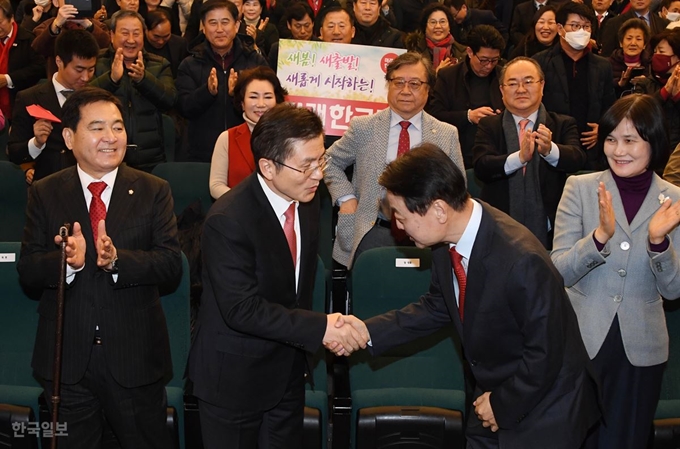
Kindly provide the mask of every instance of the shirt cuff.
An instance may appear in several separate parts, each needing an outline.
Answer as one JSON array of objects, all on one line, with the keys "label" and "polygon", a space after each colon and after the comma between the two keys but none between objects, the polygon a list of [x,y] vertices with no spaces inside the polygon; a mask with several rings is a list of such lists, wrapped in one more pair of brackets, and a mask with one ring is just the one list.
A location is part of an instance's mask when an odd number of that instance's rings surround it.
[{"label": "shirt cuff", "polygon": [[349,194],[338,198],[337,202],[338,206],[339,206],[343,203],[351,199],[356,199],[356,196],[353,194]]},{"label": "shirt cuff", "polygon": [[668,249],[669,245],[669,241],[668,237],[665,237],[663,241],[659,244],[653,244],[649,241],[649,247],[652,252],[660,253],[664,252]]},{"label": "shirt cuff", "polygon": [[512,153],[508,156],[504,165],[504,170],[506,175],[509,175],[513,173],[526,165],[521,162],[519,155],[519,151]]},{"label": "shirt cuff", "polygon": [[560,156],[558,145],[553,142],[551,142],[551,149],[550,153],[546,156],[541,156],[544,160],[550,164],[551,166],[556,167],[559,161],[559,154]]},{"label": "shirt cuff", "polygon": [[34,160],[39,156],[46,146],[46,143],[44,144],[40,147],[36,146],[35,141],[35,137],[34,137],[29,140],[28,145],[28,150],[29,154]]},{"label": "shirt cuff", "polygon": [[67,264],[66,267],[66,283],[71,284],[75,278],[76,273],[81,272],[84,268],[85,264],[80,268],[79,269],[75,269],[71,267],[71,266]]},{"label": "shirt cuff", "polygon": [[15,86],[11,78],[7,73],[6,75],[7,87],[10,89],[14,89],[15,87]]}]

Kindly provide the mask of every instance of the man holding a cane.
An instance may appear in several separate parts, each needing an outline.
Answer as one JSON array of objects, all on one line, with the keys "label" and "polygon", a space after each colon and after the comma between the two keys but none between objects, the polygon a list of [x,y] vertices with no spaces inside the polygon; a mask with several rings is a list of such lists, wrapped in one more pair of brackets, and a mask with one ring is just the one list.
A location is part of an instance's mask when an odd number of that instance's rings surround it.
[{"label": "man holding a cane", "polygon": [[72,234],[66,244],[66,280],[59,422],[66,422],[68,436],[59,439],[59,448],[97,448],[101,446],[104,418],[109,424],[123,449],[167,448],[172,446],[166,426],[166,400],[164,386],[173,374],[166,323],[159,297],[159,287],[177,280],[181,274],[181,257],[170,189],[166,182],[122,164],[127,142],[119,101],[110,93],[97,88],[85,87],[73,93],[64,104],[62,117],[64,141],[77,160],[77,165],[37,181],[29,191],[27,218],[18,270],[22,284],[42,292],[38,311],[40,315],[32,364],[36,376],[44,386],[47,402],[52,407],[56,309],[56,303],[61,237],[55,235],[64,223],[72,223]]}]

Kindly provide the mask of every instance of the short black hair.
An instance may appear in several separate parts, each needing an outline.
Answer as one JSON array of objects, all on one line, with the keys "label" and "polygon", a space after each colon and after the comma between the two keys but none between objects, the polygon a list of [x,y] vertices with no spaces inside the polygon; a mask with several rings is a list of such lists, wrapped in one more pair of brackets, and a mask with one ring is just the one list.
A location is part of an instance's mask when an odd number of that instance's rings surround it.
[{"label": "short black hair", "polygon": [[241,105],[244,100],[247,86],[253,81],[255,80],[268,81],[273,87],[275,98],[277,104],[283,103],[287,94],[287,90],[281,86],[281,84],[275,72],[269,66],[257,66],[257,67],[239,72],[237,81],[234,90],[234,105],[238,111],[242,111],[242,107]]},{"label": "short black hair", "polygon": [[[538,22],[545,13],[552,11],[556,18],[557,15],[557,8],[553,5],[542,5],[534,14],[532,20],[531,26],[527,35],[526,42],[530,42],[537,41],[536,34],[536,26]],[[556,38],[560,39],[557,34],[553,40],[553,44]],[[556,24],[558,22],[555,20]]]},{"label": "short black hair", "polygon": [[645,21],[641,19],[637,18],[632,18],[627,20],[623,23],[619,29],[617,34],[618,42],[621,43],[627,31],[631,29],[637,29],[642,30],[643,34],[644,45],[648,45],[650,38],[650,30]]},{"label": "short black hair", "polygon": [[66,101],[62,108],[62,116],[61,120],[64,128],[68,128],[74,131],[76,130],[81,119],[81,111],[83,107],[96,102],[104,102],[113,103],[119,110],[123,117],[123,108],[121,102],[115,95],[110,92],[100,88],[90,86],[86,86],[73,92]]},{"label": "short black hair", "polygon": [[462,9],[462,6],[467,6],[465,0],[443,0],[442,4],[447,7],[450,8],[452,7],[459,11]]},{"label": "short black hair", "polygon": [[171,23],[172,19],[170,13],[165,9],[158,9],[153,11],[149,11],[146,16],[145,22],[148,30],[152,30],[161,24],[166,22]]},{"label": "short black hair", "polygon": [[496,28],[490,25],[477,25],[468,33],[467,40],[467,44],[474,54],[475,53],[479,52],[482,47],[498,50],[502,53],[504,51],[506,43],[501,34]]},{"label": "short black hair", "polygon": [[285,11],[285,16],[287,24],[291,24],[293,20],[299,21],[303,20],[305,16],[309,16],[313,24],[315,19],[313,10],[311,8],[307,3],[297,2],[289,6]]},{"label": "short black hair", "polygon": [[505,75],[510,66],[523,61],[531,63],[537,70],[541,80],[545,79],[544,73],[539,63],[534,59],[529,57],[523,56],[518,56],[513,59],[507,63],[501,68],[500,72],[499,81],[501,84],[505,82]]},{"label": "short black hair", "polygon": [[0,0],[0,12],[2,12],[6,19],[10,19],[14,17],[14,13],[11,2],[8,0]]},{"label": "short black hair", "polygon": [[420,63],[424,66],[427,74],[427,82],[429,87],[433,89],[436,79],[436,75],[431,63],[430,59],[419,53],[413,52],[408,52],[400,55],[389,63],[386,69],[385,80],[390,82],[393,72],[404,66],[416,65]]},{"label": "short black hair", "polygon": [[59,57],[65,67],[71,62],[74,56],[83,59],[92,59],[98,57],[99,47],[95,38],[91,33],[83,29],[68,29],[62,31],[57,37],[55,41],[55,55]]},{"label": "short black hair", "polygon": [[452,27],[454,22],[453,16],[449,8],[437,2],[428,5],[424,8],[421,14],[419,21],[419,29],[424,35],[426,30],[429,18],[434,12],[439,11],[443,12],[446,16],[450,27]]},{"label": "short black hair", "polygon": [[634,125],[637,132],[643,140],[649,143],[651,148],[650,161],[648,169],[655,170],[662,170],[665,166],[670,154],[670,147],[669,138],[664,118],[664,111],[660,103],[653,96],[640,94],[632,94],[619,99],[606,111],[599,122],[598,135],[598,143],[603,149],[605,140],[618,125],[626,118]]},{"label": "short black hair", "polygon": [[[286,103],[282,103],[275,106],[264,114],[253,129],[251,139],[251,146],[257,171],[260,175],[259,159],[268,159],[274,161],[285,162],[293,152],[293,144],[298,141],[308,141],[323,135],[323,125],[318,115],[311,110]],[[277,170],[283,167],[276,162]]]},{"label": "short black hair", "polygon": [[566,23],[567,19],[570,14],[575,14],[590,22],[591,27],[593,27],[597,21],[594,11],[592,8],[582,3],[577,3],[573,1],[568,1],[561,6],[557,11],[556,16],[556,22],[564,26]]},{"label": "short black hair", "polygon": [[148,29],[146,28],[146,24],[143,17],[138,12],[126,10],[119,10],[113,14],[110,20],[110,31],[115,33],[117,24],[117,22],[123,19],[128,18],[135,18],[140,21],[144,32]]},{"label": "short black hair", "polygon": [[205,18],[208,13],[216,9],[227,9],[233,20],[237,22],[239,15],[238,8],[231,2],[227,0],[208,0],[201,5],[200,10],[200,21],[205,23]]},{"label": "short black hair", "polygon": [[436,145],[429,143],[423,143],[390,163],[379,177],[378,183],[388,191],[397,196],[402,197],[409,212],[424,215],[435,200],[443,200],[456,211],[462,211],[469,197],[466,187],[465,176],[459,167]]}]

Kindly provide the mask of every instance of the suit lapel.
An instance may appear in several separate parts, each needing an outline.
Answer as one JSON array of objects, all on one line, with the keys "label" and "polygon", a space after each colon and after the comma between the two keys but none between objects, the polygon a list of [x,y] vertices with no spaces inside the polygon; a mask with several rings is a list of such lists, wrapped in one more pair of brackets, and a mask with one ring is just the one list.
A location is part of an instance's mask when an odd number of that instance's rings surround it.
[{"label": "suit lapel", "polygon": [[465,323],[465,329],[469,331],[474,328],[474,323],[484,287],[485,280],[487,279],[485,260],[490,250],[488,243],[492,241],[493,225],[493,219],[489,214],[484,204],[480,202],[483,208],[480,225],[472,250],[468,263],[466,293],[466,298],[464,311]]},{"label": "suit lapel", "polygon": [[131,212],[131,207],[135,202],[136,195],[142,194],[145,192],[135,192],[134,185],[137,178],[136,174],[123,163],[118,170],[107,212],[106,231],[109,236],[115,236]]},{"label": "suit lapel", "polygon": [[551,60],[553,66],[556,73],[561,74],[558,78],[560,82],[560,86],[563,92],[568,96],[569,91],[566,76],[566,71],[563,60],[560,53],[560,48],[557,44],[552,51],[553,52]]},{"label": "suit lapel", "polygon": [[614,210],[616,221],[619,226],[626,234],[629,239],[632,239],[632,235],[631,228],[627,220],[625,211],[618,188],[609,170],[602,172],[599,181],[604,182],[606,190],[610,192],[612,197],[612,203]]},{"label": "suit lapel", "polygon": [[41,98],[39,98],[41,105],[42,106],[52,112],[56,117],[61,118],[62,116],[62,109],[57,98],[57,94],[55,90],[54,85],[50,79],[44,85],[44,87],[39,94]]},{"label": "suit lapel", "polygon": [[[58,193],[61,197],[59,204],[63,205],[67,209],[65,214],[71,221],[71,228],[76,221],[81,225],[81,229],[86,241],[87,248],[94,248],[94,239],[88,210],[79,176],[75,166],[68,169],[64,175],[63,188],[59,189]],[[87,257],[96,262],[96,251],[86,251]]]},{"label": "suit lapel", "polygon": [[652,182],[645,198],[641,206],[630,225],[631,232],[635,232],[639,227],[648,223],[649,218],[655,214],[660,209],[660,201],[659,199],[660,195],[665,195],[667,188],[661,183],[659,178],[655,175],[653,175]]}]

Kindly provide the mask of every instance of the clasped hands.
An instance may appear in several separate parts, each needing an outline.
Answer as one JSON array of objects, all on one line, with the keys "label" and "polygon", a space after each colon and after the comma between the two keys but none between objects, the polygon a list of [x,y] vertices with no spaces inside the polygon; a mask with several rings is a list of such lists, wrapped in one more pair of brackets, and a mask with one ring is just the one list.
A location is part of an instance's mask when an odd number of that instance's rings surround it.
[{"label": "clasped hands", "polygon": [[344,355],[348,356],[353,352],[365,348],[370,338],[366,325],[360,320],[352,315],[343,315],[339,313],[335,313],[327,315],[327,325],[326,332],[322,340],[325,347],[337,355],[340,356]]},{"label": "clasped hands", "polygon": [[[73,234],[67,237],[66,246],[66,263],[73,269],[77,271],[83,268],[85,263],[86,247],[86,243],[81,226],[77,221],[73,226]],[[98,224],[98,237],[96,242],[97,264],[98,267],[105,270],[110,270],[114,261],[117,257],[117,251],[111,239],[106,233],[105,220],[100,220]],[[61,245],[62,240],[61,236],[57,235],[53,238],[56,245]]]},{"label": "clasped hands", "polygon": [[520,142],[520,147],[519,156],[521,164],[526,164],[532,159],[535,149],[544,157],[550,153],[552,146],[552,133],[544,124],[540,124],[536,131],[526,131],[523,136],[523,138]]}]

